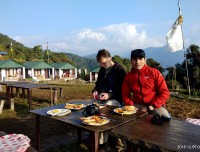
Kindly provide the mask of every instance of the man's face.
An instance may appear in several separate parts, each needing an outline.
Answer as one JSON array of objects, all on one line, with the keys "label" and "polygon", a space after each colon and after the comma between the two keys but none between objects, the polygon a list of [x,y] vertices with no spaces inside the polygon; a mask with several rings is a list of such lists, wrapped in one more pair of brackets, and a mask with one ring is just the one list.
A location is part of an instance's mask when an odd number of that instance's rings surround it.
[{"label": "man's face", "polygon": [[111,65],[111,57],[105,58],[106,57],[101,57],[100,62],[99,60],[99,65],[104,68],[106,69],[110,67]]},{"label": "man's face", "polygon": [[146,63],[146,59],[143,57],[135,57],[131,59],[131,63],[133,68],[136,69],[141,69]]}]

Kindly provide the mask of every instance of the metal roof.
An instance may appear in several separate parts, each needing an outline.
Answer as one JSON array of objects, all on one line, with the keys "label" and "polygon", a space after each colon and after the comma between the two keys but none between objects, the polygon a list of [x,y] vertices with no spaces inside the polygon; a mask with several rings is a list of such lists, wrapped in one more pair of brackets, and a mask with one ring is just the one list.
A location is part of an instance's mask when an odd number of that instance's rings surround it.
[{"label": "metal roof", "polygon": [[96,67],[96,68],[91,71],[91,72],[95,72],[98,73],[100,69],[100,67]]},{"label": "metal roof", "polygon": [[7,55],[7,52],[0,52],[0,55]]},{"label": "metal roof", "polygon": [[75,69],[76,67],[67,62],[60,62],[58,63],[51,63],[52,66],[56,69]]},{"label": "metal roof", "polygon": [[53,67],[49,64],[45,62],[41,61],[34,61],[30,62],[26,62],[22,64],[26,67],[24,68],[31,69],[52,69]]},{"label": "metal roof", "polygon": [[3,68],[20,68],[24,67],[24,66],[17,62],[13,60],[0,60],[0,66],[1,70]]}]

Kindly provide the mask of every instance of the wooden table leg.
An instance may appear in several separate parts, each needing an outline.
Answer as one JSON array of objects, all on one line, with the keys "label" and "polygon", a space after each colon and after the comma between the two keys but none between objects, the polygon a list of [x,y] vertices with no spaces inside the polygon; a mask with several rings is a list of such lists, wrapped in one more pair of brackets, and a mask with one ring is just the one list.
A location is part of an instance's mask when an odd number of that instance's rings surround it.
[{"label": "wooden table leg", "polygon": [[92,131],[91,136],[92,148],[92,152],[98,152],[99,146],[99,132],[95,132],[97,131],[93,132]]},{"label": "wooden table leg", "polygon": [[127,150],[125,151],[129,152],[133,152],[133,144],[129,142],[127,142]]},{"label": "wooden table leg", "polygon": [[30,89],[27,89],[28,97],[27,97],[29,105],[29,110],[33,109],[32,108],[32,89],[28,88]]},{"label": "wooden table leg", "polygon": [[77,129],[78,142],[80,145],[82,137],[81,130],[82,129]]},{"label": "wooden table leg", "polygon": [[53,94],[53,104],[56,104],[57,102],[57,91],[58,90],[54,89]]},{"label": "wooden table leg", "polygon": [[38,115],[36,115],[36,148],[39,152],[40,148],[40,116]]},{"label": "wooden table leg", "polygon": [[63,88],[60,88],[60,97],[63,97]]},{"label": "wooden table leg", "polygon": [[22,95],[25,99],[25,90],[26,89],[22,88]]},{"label": "wooden table leg", "polygon": [[51,85],[50,90],[51,102],[52,107],[54,105],[53,96],[52,89],[53,91],[52,87]]},{"label": "wooden table leg", "polygon": [[11,106],[11,99],[10,86],[6,86],[6,93],[7,101],[9,105],[10,108]]},{"label": "wooden table leg", "polygon": [[13,88],[12,86],[11,88],[11,97],[13,98],[14,97]]},{"label": "wooden table leg", "polygon": [[19,92],[19,88],[16,88],[16,95],[18,98],[20,93]]}]

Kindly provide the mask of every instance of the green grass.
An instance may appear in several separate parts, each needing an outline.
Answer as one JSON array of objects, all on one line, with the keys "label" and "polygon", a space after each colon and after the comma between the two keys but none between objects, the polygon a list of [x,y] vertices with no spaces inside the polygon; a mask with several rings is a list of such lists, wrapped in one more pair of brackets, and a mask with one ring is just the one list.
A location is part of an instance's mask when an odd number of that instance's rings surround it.
[{"label": "green grass", "polygon": [[[76,136],[76,130],[72,127],[57,121],[53,121],[45,118],[41,118],[41,143],[43,150],[50,151],[55,152],[54,151],[58,152],[71,151],[88,151],[88,145],[83,143],[77,146],[76,140],[71,142],[64,141]],[[31,145],[35,148],[35,116],[29,113],[28,104],[26,99],[19,97],[15,97],[15,111],[10,111],[6,105],[3,112],[0,116],[0,130],[4,131],[8,133],[21,133],[27,135],[31,140]],[[200,119],[200,102],[196,101],[190,101],[186,99],[180,99],[171,97],[167,102],[167,108],[172,115],[172,116],[183,120],[188,117],[192,118],[196,118]],[[95,85],[87,84],[71,84],[63,83],[58,86],[62,86],[64,95],[61,99],[58,94],[58,104],[76,100],[89,100],[93,97],[91,91]],[[48,90],[33,89],[33,109],[50,106],[50,91]],[[59,141],[63,141],[64,144],[60,147],[55,146],[55,148],[46,149],[50,147],[49,146],[53,145]],[[5,87],[3,87],[3,91],[0,95],[5,94]]]}]

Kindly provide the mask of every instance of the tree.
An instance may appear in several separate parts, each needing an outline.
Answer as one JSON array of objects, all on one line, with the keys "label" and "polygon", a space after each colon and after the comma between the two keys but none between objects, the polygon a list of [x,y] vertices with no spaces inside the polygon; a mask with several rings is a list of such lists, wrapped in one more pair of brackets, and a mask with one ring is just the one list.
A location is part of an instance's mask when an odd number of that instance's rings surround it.
[{"label": "tree", "polygon": [[151,58],[147,59],[147,65],[149,66],[157,69],[162,73],[165,71],[164,68],[160,65],[161,64],[157,62]]},{"label": "tree", "polygon": [[113,57],[113,61],[119,63],[121,66],[122,64],[122,67],[126,70],[124,71],[129,72],[131,68],[131,64],[129,59],[125,58],[121,58],[120,56],[116,55]]},{"label": "tree", "polygon": [[[191,45],[186,51],[185,57],[186,56],[188,62],[187,63],[189,78],[190,83],[190,87],[194,89],[200,89],[200,50],[199,46],[195,45]],[[181,63],[183,64],[176,64],[176,79],[180,84],[186,88],[187,88],[187,77],[186,64],[186,60],[185,60]],[[168,80],[172,79],[173,71],[173,67],[169,68],[167,68],[168,72],[167,79]]]},{"label": "tree", "polygon": [[187,52],[186,57],[188,61],[188,69],[190,84],[191,88],[200,88],[200,79],[199,81],[200,77],[200,50],[199,46],[195,45],[191,45],[186,51]]},{"label": "tree", "polygon": [[43,50],[41,45],[38,45],[33,48],[33,49],[35,60],[43,60]]}]

